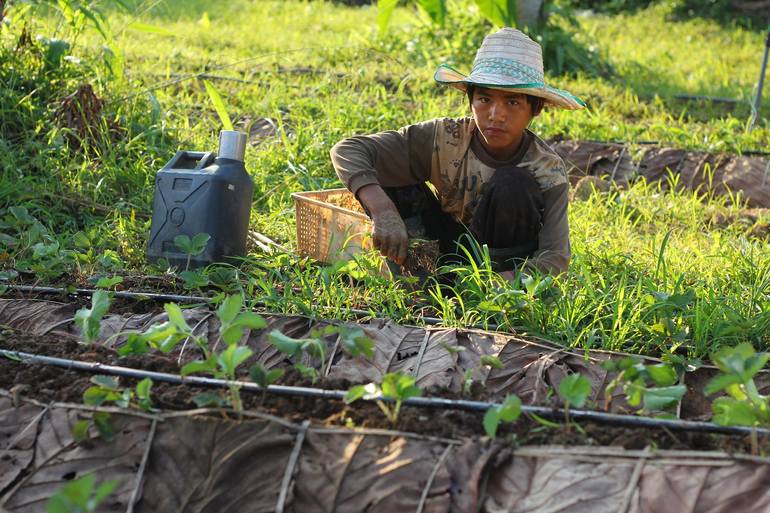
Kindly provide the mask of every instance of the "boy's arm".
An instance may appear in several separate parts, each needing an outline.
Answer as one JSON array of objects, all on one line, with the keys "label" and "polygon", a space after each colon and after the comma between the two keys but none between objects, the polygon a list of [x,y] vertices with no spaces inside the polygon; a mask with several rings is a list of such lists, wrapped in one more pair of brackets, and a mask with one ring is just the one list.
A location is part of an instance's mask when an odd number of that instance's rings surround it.
[{"label": "boy's arm", "polygon": [[538,249],[527,263],[527,267],[534,267],[542,272],[556,275],[567,271],[571,254],[569,235],[569,227],[567,215],[569,188],[569,183],[564,183],[544,191],[544,221],[539,236]]},{"label": "boy's arm", "polygon": [[374,226],[373,240],[375,246],[387,257],[401,264],[405,261],[408,239],[405,226],[395,206],[382,188],[404,186],[420,183],[429,180],[435,128],[435,120],[402,128],[397,131],[388,131],[366,136],[357,136],[346,139],[335,145],[331,151],[331,158],[339,178],[347,188],[353,192],[371,216]]}]

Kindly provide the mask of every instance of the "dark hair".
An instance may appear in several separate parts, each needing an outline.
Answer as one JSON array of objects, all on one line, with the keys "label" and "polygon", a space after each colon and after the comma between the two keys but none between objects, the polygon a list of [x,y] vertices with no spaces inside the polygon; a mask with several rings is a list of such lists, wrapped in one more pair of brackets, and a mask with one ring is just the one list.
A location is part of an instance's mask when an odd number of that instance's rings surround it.
[{"label": "dark hair", "polygon": [[[540,112],[545,102],[543,98],[531,95],[525,95],[528,103],[530,105],[533,116]],[[467,97],[468,97],[469,104],[472,104],[473,96],[477,86],[470,84],[466,88]]]}]

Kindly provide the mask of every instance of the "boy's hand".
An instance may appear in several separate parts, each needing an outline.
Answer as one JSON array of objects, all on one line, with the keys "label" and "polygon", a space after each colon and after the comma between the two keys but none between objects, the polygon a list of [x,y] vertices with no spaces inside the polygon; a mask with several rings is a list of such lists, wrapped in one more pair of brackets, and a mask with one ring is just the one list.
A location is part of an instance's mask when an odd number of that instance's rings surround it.
[{"label": "boy's hand", "polygon": [[406,226],[397,211],[393,208],[372,215],[372,220],[374,225],[373,238],[374,245],[383,255],[401,265],[405,262],[407,253],[408,237]]}]

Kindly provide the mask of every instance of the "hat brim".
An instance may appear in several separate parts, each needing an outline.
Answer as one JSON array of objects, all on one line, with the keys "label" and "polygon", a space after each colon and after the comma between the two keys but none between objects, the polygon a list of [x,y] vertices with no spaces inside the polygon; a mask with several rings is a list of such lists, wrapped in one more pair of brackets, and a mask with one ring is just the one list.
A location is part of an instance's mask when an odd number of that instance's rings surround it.
[{"label": "hat brim", "polygon": [[469,85],[488,88],[499,89],[527,94],[542,98],[551,105],[565,109],[574,110],[585,108],[586,104],[580,99],[566,91],[549,86],[543,83],[502,83],[495,77],[481,75],[477,76],[471,75],[467,76],[445,64],[440,64],[434,76],[437,83],[454,87],[465,92]]}]

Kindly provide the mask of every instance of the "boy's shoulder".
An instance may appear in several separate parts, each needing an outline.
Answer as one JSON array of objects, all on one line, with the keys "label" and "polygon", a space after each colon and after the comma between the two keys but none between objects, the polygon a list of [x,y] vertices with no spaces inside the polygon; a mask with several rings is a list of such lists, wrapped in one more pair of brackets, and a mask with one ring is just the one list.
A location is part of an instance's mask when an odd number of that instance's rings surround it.
[{"label": "boy's shoulder", "polygon": [[566,171],[566,167],[561,157],[543,140],[534,133],[530,132],[532,139],[529,147],[522,160],[520,165],[528,167],[535,177],[540,185],[542,190],[546,190],[559,185],[568,184],[568,180]]}]

